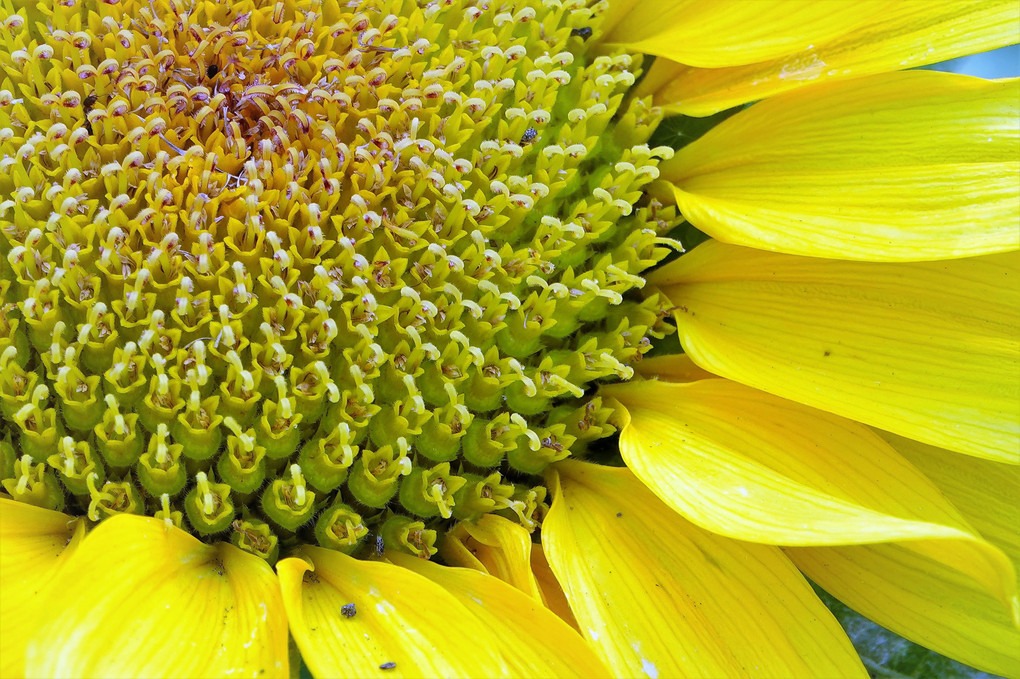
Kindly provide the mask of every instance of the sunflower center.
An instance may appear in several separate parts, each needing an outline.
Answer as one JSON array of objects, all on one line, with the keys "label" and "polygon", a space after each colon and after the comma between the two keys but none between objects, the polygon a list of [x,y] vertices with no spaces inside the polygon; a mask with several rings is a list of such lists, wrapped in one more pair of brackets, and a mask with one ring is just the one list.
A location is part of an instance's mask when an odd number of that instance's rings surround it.
[{"label": "sunflower center", "polygon": [[638,73],[639,57],[597,46],[600,6],[557,0],[321,3],[317,2],[80,2],[65,0],[7,13],[0,64],[8,79],[0,96],[1,194],[14,197],[0,204],[0,384],[2,485],[15,498],[100,519],[122,512],[146,513],[273,560],[285,545],[307,540],[348,552],[395,548],[429,558],[444,529],[495,511],[532,528],[541,520],[546,492],[535,475],[613,431],[592,383],[631,377],[633,365],[668,328],[663,300],[635,297],[644,270],[668,254],[675,214],[643,193],[666,150],[645,145],[660,115],[645,100],[624,98]]}]

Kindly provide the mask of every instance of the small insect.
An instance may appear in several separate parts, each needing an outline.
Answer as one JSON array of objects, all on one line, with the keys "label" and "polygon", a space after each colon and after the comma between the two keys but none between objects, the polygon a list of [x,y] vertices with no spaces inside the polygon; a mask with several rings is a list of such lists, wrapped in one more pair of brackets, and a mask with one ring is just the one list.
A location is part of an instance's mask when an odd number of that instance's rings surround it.
[{"label": "small insect", "polygon": [[570,35],[572,36],[579,37],[583,40],[587,40],[592,34],[592,29],[589,27],[581,27],[572,29]]},{"label": "small insect", "polygon": [[384,670],[388,670],[396,668],[396,663],[392,661],[388,661],[380,665],[378,669]]},{"label": "small insect", "polygon": [[88,117],[89,112],[90,112],[98,99],[98,95],[94,92],[85,97],[85,98],[82,102],[82,110],[84,121],[84,125],[90,136],[93,134],[93,130],[91,122]]},{"label": "small insect", "polygon": [[212,78],[216,76],[219,71],[219,68],[217,64],[211,64],[207,67],[206,72],[207,78]]},{"label": "small insect", "polygon": [[380,557],[384,555],[385,549],[385,545],[384,540],[382,536],[377,536],[375,543],[375,551],[376,555]]},{"label": "small insect", "polygon": [[349,618],[353,618],[357,614],[355,603],[346,603],[341,608],[341,613],[344,617]]},{"label": "small insect", "polygon": [[523,146],[529,144],[535,140],[538,134],[537,130],[532,127],[528,127],[525,131],[521,138],[520,145]]}]

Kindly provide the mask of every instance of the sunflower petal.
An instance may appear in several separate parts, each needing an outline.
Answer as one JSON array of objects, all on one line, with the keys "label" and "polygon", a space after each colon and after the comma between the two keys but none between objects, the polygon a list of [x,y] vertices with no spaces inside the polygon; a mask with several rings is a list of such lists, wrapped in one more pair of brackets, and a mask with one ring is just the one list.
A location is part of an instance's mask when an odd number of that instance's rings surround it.
[{"label": "sunflower petal", "polygon": [[[484,667],[486,674],[500,674],[502,669],[500,658],[491,648],[492,637],[486,630],[467,630],[474,622],[451,595],[420,576],[390,564],[357,560],[338,552],[306,547],[301,553],[315,564],[291,557],[278,563],[277,568],[291,632],[304,660],[315,677],[323,677],[344,674],[352,676],[468,676]],[[353,603],[355,616],[349,618],[341,611]],[[471,639],[470,631],[479,633],[477,641]]]},{"label": "sunflower petal", "polygon": [[62,566],[79,546],[85,533],[84,523],[65,514],[0,497],[0,613],[0,677],[24,676],[25,651],[30,640],[37,636],[41,622],[40,616],[63,604],[62,592],[48,587]]},{"label": "sunflower petal", "polygon": [[678,354],[674,355],[664,355],[643,359],[634,365],[635,373],[649,379],[658,379],[670,382],[688,382],[700,380],[717,378],[718,376],[701,368],[686,354]]},{"label": "sunflower petal", "polygon": [[698,0],[640,0],[628,4],[627,11],[618,17],[607,17],[613,25],[603,42],[623,44],[630,50],[652,54],[692,66],[715,68],[748,64],[777,58],[838,38],[854,27],[864,24],[885,4],[883,0],[841,4],[810,3],[799,0],[759,0],[752,4],[743,0],[724,0],[707,4]]},{"label": "sunflower petal", "polygon": [[73,591],[75,596],[51,614],[51,619],[28,650],[27,665],[29,676],[176,677],[240,676],[281,677],[288,676],[287,629],[275,576],[266,562],[225,543],[206,545],[180,530],[150,518],[122,515],[107,519],[92,532],[70,558],[53,585],[57,591]]},{"label": "sunflower petal", "polygon": [[[477,524],[487,523],[489,528],[467,532],[470,524],[462,523],[446,534],[439,552],[448,565],[467,568],[495,576],[543,602],[553,612],[576,629],[577,625],[562,590],[551,571],[540,544],[531,543],[530,536],[523,527],[496,515],[486,515]],[[527,545],[521,538],[527,538]],[[526,565],[522,557],[527,559]]]},{"label": "sunflower petal", "polygon": [[[490,575],[488,567],[478,557],[474,549],[469,548],[465,545],[463,536],[455,535],[452,530],[444,537],[440,549],[440,556],[447,563],[454,566],[473,569]],[[459,530],[460,524],[454,529]]]},{"label": "sunflower petal", "polygon": [[547,474],[555,502],[543,524],[544,550],[581,627],[615,675],[628,676],[867,676],[845,635],[798,572],[777,548],[734,541],[703,531],[670,510],[625,469],[564,460]]},{"label": "sunflower petal", "polygon": [[980,537],[935,486],[867,426],[726,380],[707,380],[686,384],[633,382],[604,389],[627,409],[629,420],[622,428],[620,448],[628,467],[670,507],[705,529],[740,540],[785,545],[839,545],[897,541],[966,572],[1007,603],[1016,597],[1015,571],[1006,555]]},{"label": "sunflower petal", "polygon": [[950,567],[896,543],[848,547],[785,548],[786,552],[797,566],[817,584],[847,605],[881,625],[910,640],[981,670],[1012,677],[1020,677],[1020,632],[1016,626],[1017,612],[1015,601],[1012,611],[971,579]]},{"label": "sunflower petal", "polygon": [[1020,467],[1004,465],[992,461],[979,460],[882,431],[875,432],[929,478],[981,535],[1008,555],[1016,568],[1020,568]]},{"label": "sunflower petal", "polygon": [[841,80],[920,66],[1020,42],[1020,15],[1014,0],[975,0],[952,2],[929,2],[925,0],[899,0],[873,13],[873,21],[860,25],[850,25],[843,35],[770,60],[733,67],[708,69],[686,66],[664,59],[657,60],[638,90],[641,97],[653,93],[655,103],[670,112],[696,116],[704,116],[820,81]]},{"label": "sunflower petal", "polygon": [[532,569],[541,592],[543,601],[548,608],[574,628],[580,630],[578,623],[570,607],[562,588],[551,569],[541,544],[535,543],[532,548],[531,555]]},{"label": "sunflower petal", "polygon": [[[530,658],[529,641],[517,635],[510,626],[496,626],[486,617],[483,621],[453,593],[415,572],[388,563],[361,561],[333,551],[307,547],[301,551],[315,566],[302,559],[286,559],[277,565],[293,636],[314,676],[354,675],[359,676],[514,676],[522,674],[517,659]],[[530,611],[543,611],[536,601],[500,582],[502,597],[513,597]],[[354,604],[354,617],[342,615],[342,606]],[[533,673],[540,674],[549,667],[536,666]]]},{"label": "sunflower petal", "polygon": [[514,676],[549,676],[608,677],[609,672],[577,632],[551,612],[539,606],[535,600],[497,579],[469,569],[445,567],[403,554],[394,554],[391,558],[398,565],[413,571],[436,583],[450,593],[476,617],[479,624],[491,629],[502,630],[502,636],[515,638],[523,644],[506,656]]},{"label": "sunflower petal", "polygon": [[1020,112],[1020,79],[993,82],[949,73],[913,71],[884,74],[847,83],[824,84],[775,97],[738,113],[683,149],[659,168],[672,185],[679,209],[690,222],[718,240],[767,250],[840,259],[907,261],[954,258],[1020,249],[1020,195],[1016,187],[1020,167],[1020,133],[1015,122]]},{"label": "sunflower petal", "polygon": [[[494,514],[488,514],[475,522],[462,522],[453,531],[449,532],[444,540],[443,555],[451,565],[479,570],[498,578],[541,601],[541,591],[531,567],[531,555],[532,545],[530,533],[519,524]],[[481,564],[482,570],[476,567]]]},{"label": "sunflower petal", "polygon": [[707,370],[759,389],[915,439],[968,454],[1015,464],[1020,463],[1017,440],[1020,429],[1020,284],[1020,253],[1011,253],[932,263],[855,263],[777,254],[709,241],[649,277],[676,304],[680,341],[693,360]]}]

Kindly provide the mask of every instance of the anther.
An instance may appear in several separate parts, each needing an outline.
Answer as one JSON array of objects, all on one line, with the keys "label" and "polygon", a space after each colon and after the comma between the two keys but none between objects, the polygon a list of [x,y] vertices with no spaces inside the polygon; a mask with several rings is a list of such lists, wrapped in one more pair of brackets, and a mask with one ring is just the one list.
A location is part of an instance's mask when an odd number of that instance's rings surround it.
[{"label": "anther", "polygon": [[182,516],[181,512],[173,510],[170,503],[170,495],[165,493],[160,496],[160,505],[161,509],[154,514],[156,519],[162,519],[164,523],[164,529],[168,532],[175,527],[180,527],[182,522]]},{"label": "anther", "polygon": [[519,413],[514,413],[510,415],[510,421],[517,425],[520,429],[522,434],[526,436],[529,440],[529,446],[532,451],[538,451],[542,446],[541,440],[537,433],[532,430],[524,418]]}]

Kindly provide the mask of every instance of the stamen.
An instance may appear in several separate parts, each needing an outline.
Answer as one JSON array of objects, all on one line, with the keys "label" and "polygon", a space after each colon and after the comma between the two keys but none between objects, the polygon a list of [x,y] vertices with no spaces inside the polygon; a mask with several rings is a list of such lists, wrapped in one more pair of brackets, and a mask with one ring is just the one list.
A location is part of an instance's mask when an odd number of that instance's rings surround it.
[{"label": "stamen", "polygon": [[206,473],[200,471],[195,474],[196,485],[187,495],[184,501],[185,512],[192,527],[202,535],[216,534],[227,530],[234,518],[235,512],[234,506],[230,498],[230,488],[227,484],[211,482]]},{"label": "stamen", "polygon": [[315,532],[319,544],[349,554],[353,553],[368,534],[368,530],[361,516],[348,505],[341,503],[336,503],[328,509],[321,515],[316,523]]}]

